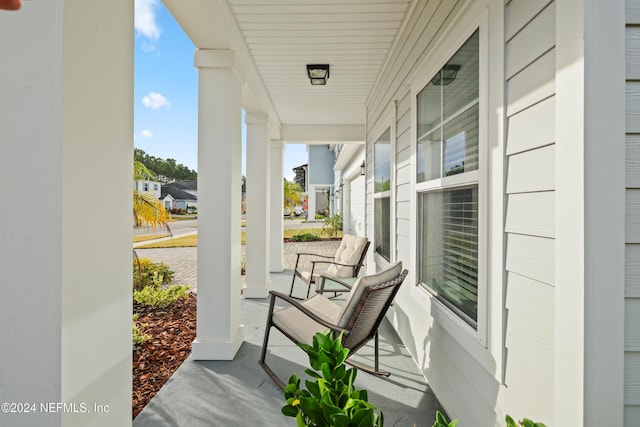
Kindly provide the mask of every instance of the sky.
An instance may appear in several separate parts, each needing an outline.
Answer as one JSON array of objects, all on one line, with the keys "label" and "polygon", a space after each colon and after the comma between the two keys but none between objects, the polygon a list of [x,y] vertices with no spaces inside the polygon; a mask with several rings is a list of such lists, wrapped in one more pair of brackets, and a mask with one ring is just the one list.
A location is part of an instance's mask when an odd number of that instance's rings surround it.
[{"label": "sky", "polygon": [[[172,158],[190,168],[197,170],[197,112],[198,78],[197,71],[193,64],[194,45],[159,0],[135,0],[134,140],[134,145],[150,155],[162,158]],[[306,145],[292,144],[286,146],[284,157],[284,177],[291,181],[294,175],[292,168],[307,163]],[[244,157],[246,132],[243,118],[242,140],[243,144],[243,161],[242,172],[246,174]]]}]

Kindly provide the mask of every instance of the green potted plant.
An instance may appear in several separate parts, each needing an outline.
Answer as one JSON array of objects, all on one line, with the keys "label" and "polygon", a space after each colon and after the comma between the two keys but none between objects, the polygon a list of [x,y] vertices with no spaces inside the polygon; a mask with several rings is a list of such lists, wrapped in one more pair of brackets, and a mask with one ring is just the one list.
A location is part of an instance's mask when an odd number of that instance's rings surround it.
[{"label": "green potted plant", "polygon": [[342,347],[342,334],[334,340],[332,332],[318,333],[313,337],[313,345],[299,344],[308,355],[311,368],[304,371],[314,380],[305,380],[306,389],[300,389],[301,380],[294,374],[289,378],[289,382],[284,391],[287,404],[281,409],[284,415],[296,418],[297,426],[336,427],[383,427],[383,413],[368,401],[367,391],[355,388],[354,383],[357,372],[356,368],[347,369],[344,363],[348,356],[349,350]]}]

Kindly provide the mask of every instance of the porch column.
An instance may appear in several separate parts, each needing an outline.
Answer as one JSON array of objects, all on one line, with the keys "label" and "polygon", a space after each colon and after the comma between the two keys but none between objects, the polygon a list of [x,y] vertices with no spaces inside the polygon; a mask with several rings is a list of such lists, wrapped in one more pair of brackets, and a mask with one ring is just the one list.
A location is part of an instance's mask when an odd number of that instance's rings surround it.
[{"label": "porch column", "polygon": [[281,272],[284,270],[283,255],[283,180],[284,175],[283,170],[283,165],[284,143],[280,140],[271,140],[270,145],[271,152],[270,157],[271,168],[270,169],[270,210],[271,214],[270,219],[270,239],[269,248],[270,272]]},{"label": "porch column", "polygon": [[195,53],[195,64],[199,73],[198,114],[198,231],[199,239],[198,246],[197,333],[192,348],[192,357],[197,360],[232,360],[243,341],[243,330],[240,323],[241,217],[241,79],[235,66],[234,52],[230,50],[197,49]]},{"label": "porch column", "polygon": [[246,250],[246,285],[243,291],[244,298],[267,298],[271,285],[268,268],[269,230],[270,208],[269,210],[270,199],[269,195],[270,189],[270,151],[268,121],[268,115],[264,113],[247,113],[245,117],[247,146],[246,172],[247,177]]},{"label": "porch column", "polygon": [[[131,426],[132,203],[133,67],[133,3],[51,0],[24,2],[19,12],[0,12],[0,54],[0,143],[3,161],[0,170],[0,193],[17,208],[0,210],[0,320],[0,402],[34,403],[30,413],[0,411],[0,426],[100,427]],[[74,405],[78,412],[61,410],[43,411],[40,405],[48,403]],[[88,412],[80,412],[83,401]],[[94,403],[103,411],[94,411]]]}]

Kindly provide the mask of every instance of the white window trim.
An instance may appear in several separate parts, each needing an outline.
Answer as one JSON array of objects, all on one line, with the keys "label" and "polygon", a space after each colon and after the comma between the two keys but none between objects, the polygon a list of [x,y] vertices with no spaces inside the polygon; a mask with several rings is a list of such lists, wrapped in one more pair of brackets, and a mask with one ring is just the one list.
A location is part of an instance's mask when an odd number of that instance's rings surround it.
[{"label": "white window trim", "polygon": [[[390,201],[390,259],[388,260],[375,251],[375,240],[373,242],[373,253],[374,261],[379,270],[386,268],[396,261],[396,183],[397,181],[396,176],[397,172],[396,163],[396,134],[397,112],[397,105],[395,101],[387,106],[370,134],[376,136],[371,139],[372,149],[372,165],[373,170],[372,177],[372,198],[373,222],[372,226],[373,236],[373,241],[375,237],[375,199],[389,197]],[[388,128],[390,132],[390,190],[376,193],[375,190],[375,143]]]},{"label": "white window trim", "polygon": [[[425,307],[431,316],[466,349],[479,360],[485,360],[480,350],[486,350],[488,346],[488,258],[488,220],[489,212],[488,189],[488,124],[489,118],[487,108],[489,100],[488,93],[489,78],[488,73],[489,48],[488,43],[488,15],[486,9],[479,11],[468,10],[454,22],[425,61],[412,76],[410,81],[411,91],[411,178],[411,229],[410,248],[414,269],[411,291],[412,297],[420,304]],[[479,30],[479,170],[417,184],[417,96],[435,74],[460,48],[477,29]],[[475,329],[439,300],[425,287],[419,285],[417,270],[418,264],[418,193],[438,188],[445,189],[467,183],[472,177],[478,186],[478,299],[477,329]]]}]

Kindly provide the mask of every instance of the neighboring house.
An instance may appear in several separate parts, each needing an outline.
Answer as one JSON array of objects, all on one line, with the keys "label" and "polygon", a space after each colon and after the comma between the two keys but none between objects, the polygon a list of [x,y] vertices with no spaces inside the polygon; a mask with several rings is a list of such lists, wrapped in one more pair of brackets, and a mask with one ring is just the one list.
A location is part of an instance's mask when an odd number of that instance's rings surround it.
[{"label": "neighboring house", "polygon": [[307,174],[308,164],[305,164],[300,166],[293,168],[293,172],[295,173],[294,180],[294,182],[298,184],[302,188],[305,193],[308,191],[307,184],[307,180],[306,178]]},{"label": "neighboring house", "polygon": [[308,196],[308,206],[309,218],[313,219],[315,214],[325,215],[333,213],[333,196],[334,175],[333,171],[334,157],[331,146],[327,145],[308,145],[308,152],[309,161],[307,170],[308,188],[307,192]]},{"label": "neighboring house", "polygon": [[162,186],[160,198],[167,210],[178,209],[188,211],[197,210],[197,181],[193,180],[187,180],[183,181],[178,181]]},{"label": "neighboring house", "polygon": [[365,202],[366,198],[364,165],[365,159],[364,140],[362,144],[347,144],[336,146],[335,153],[336,153],[334,167],[334,179],[335,211],[341,213],[343,220],[343,232],[364,237],[365,233]]},{"label": "neighboring house", "polygon": [[149,193],[153,194],[156,199],[161,199],[161,184],[159,181],[147,180],[134,180],[134,189],[141,193]]}]

